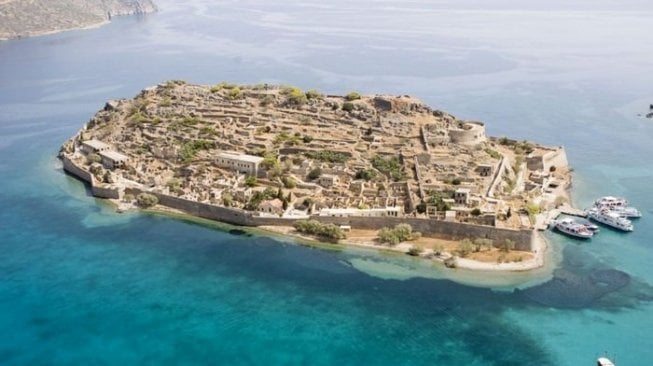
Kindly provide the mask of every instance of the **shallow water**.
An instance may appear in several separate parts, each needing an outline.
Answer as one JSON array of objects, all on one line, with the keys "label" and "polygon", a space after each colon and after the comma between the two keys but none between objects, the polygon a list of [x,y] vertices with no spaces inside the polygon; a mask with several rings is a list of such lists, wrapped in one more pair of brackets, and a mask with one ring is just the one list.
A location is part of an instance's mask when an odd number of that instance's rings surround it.
[{"label": "shallow water", "polygon": [[[576,1],[572,12],[562,1],[516,6],[509,1],[412,2],[366,1],[351,3],[232,1],[160,1],[162,12],[151,16],[122,18],[103,28],[0,43],[0,151],[6,159],[0,160],[0,328],[6,336],[0,340],[0,364],[269,364],[326,364],[571,365],[590,364],[597,355],[610,351],[620,365],[638,365],[653,357],[653,306],[651,234],[653,121],[638,117],[653,101],[650,72],[652,7],[645,2]],[[482,277],[452,272],[409,258],[354,249],[326,250],[277,241],[258,234],[251,236],[155,215],[118,213],[90,196],[81,183],[61,173],[54,156],[63,140],[72,135],[107,99],[133,96],[142,88],[170,78],[210,84],[224,80],[250,83],[282,82],[332,93],[362,92],[416,95],[431,105],[465,118],[486,120],[490,133],[565,145],[575,171],[573,197],[581,208],[599,194],[627,195],[646,214],[626,236],[606,229],[586,244],[547,234],[563,257],[553,280],[524,291],[512,291],[514,276],[505,275],[493,289],[463,285]],[[627,285],[614,288],[593,280],[613,269],[628,275]],[[535,276],[520,278],[521,286],[547,281]]]}]

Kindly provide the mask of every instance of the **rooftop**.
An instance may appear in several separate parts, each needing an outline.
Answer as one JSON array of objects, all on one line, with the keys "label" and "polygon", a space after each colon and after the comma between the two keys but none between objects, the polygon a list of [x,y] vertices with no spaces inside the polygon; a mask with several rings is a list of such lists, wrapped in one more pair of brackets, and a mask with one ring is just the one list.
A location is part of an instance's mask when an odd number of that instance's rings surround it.
[{"label": "rooftop", "polygon": [[89,140],[83,141],[83,144],[88,146],[96,150],[103,150],[108,149],[111,147],[109,145],[103,142],[98,140],[92,139],[93,140]]},{"label": "rooftop", "polygon": [[128,160],[127,156],[117,152],[110,150],[106,150],[108,151],[103,151],[99,153],[100,156],[105,157],[112,160],[116,162]]},{"label": "rooftop", "polygon": [[226,158],[228,159],[237,160],[255,163],[259,163],[264,160],[264,158],[257,156],[242,154],[226,152],[222,152],[217,154],[218,157]]}]

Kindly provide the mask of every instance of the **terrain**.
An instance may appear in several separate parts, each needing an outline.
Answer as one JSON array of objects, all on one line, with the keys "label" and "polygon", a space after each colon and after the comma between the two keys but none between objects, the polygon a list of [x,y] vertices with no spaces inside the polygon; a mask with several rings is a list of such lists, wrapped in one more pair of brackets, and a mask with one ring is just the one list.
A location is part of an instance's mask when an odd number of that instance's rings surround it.
[{"label": "terrain", "polygon": [[110,21],[113,16],[148,13],[158,10],[151,0],[0,0],[0,40],[27,37],[59,32],[69,30],[97,26]]}]

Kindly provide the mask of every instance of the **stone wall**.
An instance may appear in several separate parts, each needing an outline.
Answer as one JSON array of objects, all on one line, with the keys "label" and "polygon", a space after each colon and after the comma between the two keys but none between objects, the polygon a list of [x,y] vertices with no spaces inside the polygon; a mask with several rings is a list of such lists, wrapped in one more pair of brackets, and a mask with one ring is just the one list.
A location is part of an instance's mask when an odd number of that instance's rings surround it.
[{"label": "stone wall", "polygon": [[[460,240],[466,238],[486,238],[494,240],[498,244],[507,239],[514,240],[516,250],[528,251],[532,250],[531,238],[532,232],[528,230],[514,230],[452,222],[416,218],[374,217],[335,217],[313,216],[311,218],[324,223],[331,223],[339,225],[349,225],[353,228],[375,230],[396,225],[402,223],[409,223],[414,230],[425,234],[452,240]],[[276,225],[291,226],[297,220],[277,217],[265,217],[253,216],[251,212],[240,209],[223,207],[192,201],[155,192],[146,192],[157,196],[161,205],[179,210],[194,216],[242,226],[272,226]],[[71,174],[91,184],[93,194],[102,198],[119,198],[120,192],[116,189],[97,186],[92,175],[64,156],[62,159],[64,163],[64,169]],[[124,193],[136,196],[144,191],[134,188],[126,188]]]},{"label": "stone wall", "polygon": [[463,128],[450,129],[448,132],[450,138],[450,142],[452,143],[470,145],[474,145],[485,141],[486,139],[485,127],[483,123],[479,122],[470,121],[462,122]]}]

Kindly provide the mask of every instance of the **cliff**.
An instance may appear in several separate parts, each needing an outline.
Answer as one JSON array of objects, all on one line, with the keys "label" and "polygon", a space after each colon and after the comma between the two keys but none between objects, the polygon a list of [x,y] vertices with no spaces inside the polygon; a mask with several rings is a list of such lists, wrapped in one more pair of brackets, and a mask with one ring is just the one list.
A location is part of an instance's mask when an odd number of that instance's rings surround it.
[{"label": "cliff", "polygon": [[34,36],[100,25],[110,21],[112,16],[148,13],[156,11],[156,7],[151,0],[0,0],[0,40]]}]

